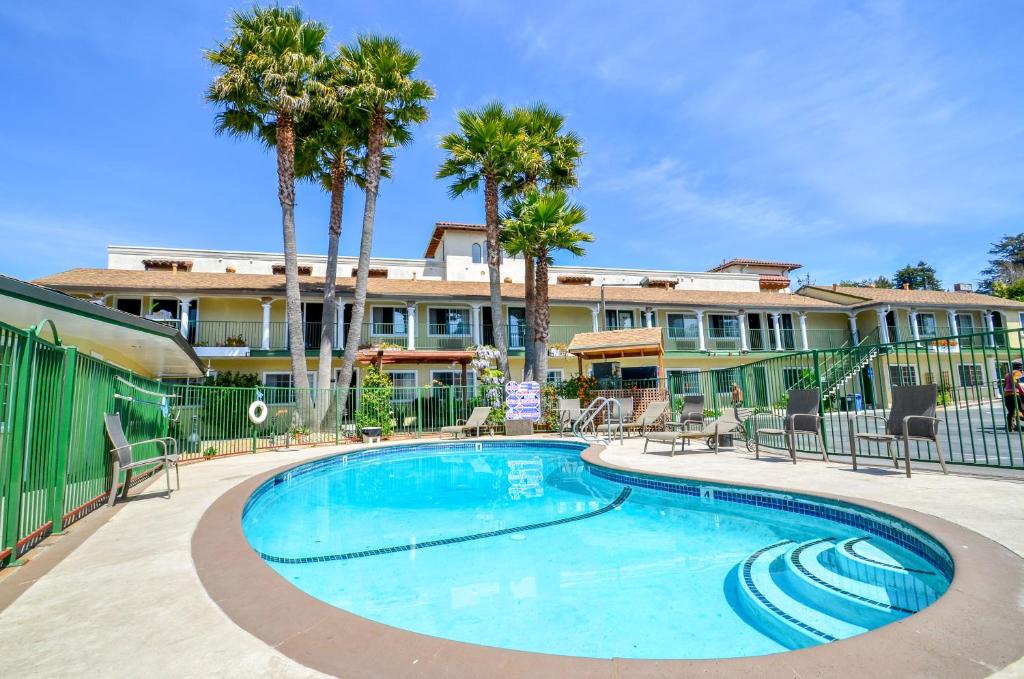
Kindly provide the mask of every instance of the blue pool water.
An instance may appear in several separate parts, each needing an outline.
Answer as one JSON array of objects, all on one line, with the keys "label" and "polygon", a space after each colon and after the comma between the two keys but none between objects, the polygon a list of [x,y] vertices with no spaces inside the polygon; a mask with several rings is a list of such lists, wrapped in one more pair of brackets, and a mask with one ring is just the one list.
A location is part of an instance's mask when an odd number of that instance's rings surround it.
[{"label": "blue pool water", "polygon": [[905,617],[931,603],[946,590],[953,571],[948,555],[934,540],[893,518],[848,505],[729,486],[673,482],[614,473],[582,463],[576,443],[435,444],[382,448],[302,465],[271,480],[254,493],[244,513],[243,528],[252,546],[285,579],[314,597],[369,619],[416,632],[466,642],[527,651],[601,658],[713,658],[768,654],[842,639]]}]

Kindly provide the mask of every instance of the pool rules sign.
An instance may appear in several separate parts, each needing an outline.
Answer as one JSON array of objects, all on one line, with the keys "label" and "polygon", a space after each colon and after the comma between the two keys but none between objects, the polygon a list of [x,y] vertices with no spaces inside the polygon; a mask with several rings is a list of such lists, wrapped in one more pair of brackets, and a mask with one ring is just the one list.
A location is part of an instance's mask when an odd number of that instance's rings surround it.
[{"label": "pool rules sign", "polygon": [[518,382],[510,381],[505,384],[506,398],[506,421],[528,420],[534,422],[539,421],[541,413],[540,385],[535,381]]}]

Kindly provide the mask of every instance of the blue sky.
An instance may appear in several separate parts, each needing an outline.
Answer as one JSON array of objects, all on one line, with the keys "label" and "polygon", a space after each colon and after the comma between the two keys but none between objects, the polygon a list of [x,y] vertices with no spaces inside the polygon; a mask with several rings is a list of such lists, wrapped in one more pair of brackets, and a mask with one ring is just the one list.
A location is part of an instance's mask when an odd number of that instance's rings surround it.
[{"label": "blue sky", "polygon": [[[596,241],[586,261],[593,264],[701,270],[730,257],[762,257],[801,262],[815,283],[886,274],[920,257],[934,263],[944,284],[976,279],[991,241],[1024,230],[1024,40],[1024,6],[1019,2],[631,2],[349,2],[301,2],[308,15],[330,24],[332,46],[364,31],[390,32],[423,54],[420,72],[439,92],[413,145],[401,152],[379,199],[375,255],[420,257],[435,220],[481,221],[482,196],[450,200],[434,173],[442,157],[436,140],[453,127],[454,111],[496,99],[512,105],[542,101],[565,114],[587,149],[576,199],[587,207]],[[213,135],[213,110],[202,98],[212,72],[201,52],[225,36],[230,9],[249,5],[211,2],[133,3],[10,0],[0,6],[0,271],[26,279],[77,266],[104,266],[107,243],[274,251],[281,247],[274,160],[256,144]],[[324,252],[327,200],[317,187],[299,187],[297,215],[301,251]],[[341,252],[356,253],[363,198],[349,190]]]}]

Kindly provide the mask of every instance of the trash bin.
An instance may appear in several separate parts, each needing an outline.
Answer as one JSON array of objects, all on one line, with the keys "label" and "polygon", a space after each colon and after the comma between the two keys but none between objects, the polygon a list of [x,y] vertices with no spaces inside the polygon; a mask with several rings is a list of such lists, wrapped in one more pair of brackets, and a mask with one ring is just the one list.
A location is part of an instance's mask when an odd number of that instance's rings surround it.
[{"label": "trash bin", "polygon": [[864,403],[863,394],[859,393],[855,393],[852,395],[854,398],[854,402],[855,410],[859,412],[864,409]]}]

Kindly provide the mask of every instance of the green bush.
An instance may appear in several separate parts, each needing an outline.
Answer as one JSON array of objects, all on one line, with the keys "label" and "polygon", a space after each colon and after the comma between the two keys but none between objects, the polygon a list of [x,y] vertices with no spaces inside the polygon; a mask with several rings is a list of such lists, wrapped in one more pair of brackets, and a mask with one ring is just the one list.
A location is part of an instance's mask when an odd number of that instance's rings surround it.
[{"label": "green bush", "polygon": [[383,436],[390,436],[394,430],[394,414],[391,403],[394,390],[390,376],[372,364],[366,371],[363,382],[359,409],[356,413],[356,425],[360,433],[365,427],[379,427]]}]

